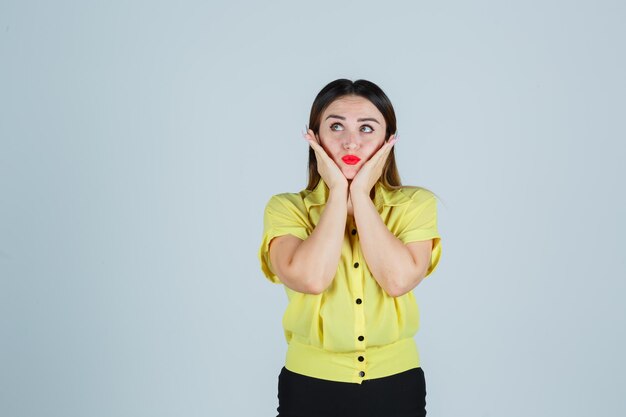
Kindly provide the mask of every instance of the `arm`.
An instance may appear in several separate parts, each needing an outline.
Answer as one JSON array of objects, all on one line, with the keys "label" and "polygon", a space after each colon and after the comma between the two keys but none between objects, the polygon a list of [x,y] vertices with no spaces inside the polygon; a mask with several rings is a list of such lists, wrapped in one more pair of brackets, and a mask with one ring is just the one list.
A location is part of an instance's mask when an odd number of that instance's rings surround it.
[{"label": "arm", "polygon": [[373,276],[386,293],[393,297],[398,297],[412,290],[424,277],[429,263],[432,240],[417,242],[412,242],[406,245],[392,233],[389,230],[381,218],[368,194],[358,192],[350,194],[354,208],[355,221],[358,229],[362,250],[368,266]]},{"label": "arm", "polygon": [[318,223],[313,231],[305,240],[289,235],[280,236],[273,239],[270,243],[269,255],[274,271],[289,288],[299,292],[314,294],[318,294],[322,292],[330,285],[336,274],[341,254],[341,248],[343,244],[347,214],[347,188],[331,188],[329,196]]}]

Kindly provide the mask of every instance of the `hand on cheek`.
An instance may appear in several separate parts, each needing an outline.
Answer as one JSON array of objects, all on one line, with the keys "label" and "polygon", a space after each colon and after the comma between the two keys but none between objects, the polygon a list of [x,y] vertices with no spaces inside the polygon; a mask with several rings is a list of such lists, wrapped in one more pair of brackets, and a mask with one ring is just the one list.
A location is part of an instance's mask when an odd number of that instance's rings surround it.
[{"label": "hand on cheek", "polygon": [[396,141],[395,137],[392,135],[389,141],[383,143],[383,144],[367,162],[363,164],[353,179],[350,185],[350,193],[355,192],[369,194],[371,190],[382,174],[383,168],[387,160],[389,154]]}]

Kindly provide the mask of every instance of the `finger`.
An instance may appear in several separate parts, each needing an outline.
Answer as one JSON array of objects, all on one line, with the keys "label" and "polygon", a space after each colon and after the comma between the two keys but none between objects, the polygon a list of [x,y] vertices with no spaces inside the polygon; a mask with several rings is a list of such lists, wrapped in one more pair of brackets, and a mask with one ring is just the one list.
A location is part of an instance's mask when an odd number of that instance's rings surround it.
[{"label": "finger", "polygon": [[313,138],[312,137],[308,131],[303,131],[303,133],[302,133],[305,140],[311,142]]},{"label": "finger", "polygon": [[324,161],[329,162],[330,158],[326,152],[316,140],[310,139],[310,135],[307,136],[309,137],[308,141],[311,147],[314,151],[316,155],[318,161]]},{"label": "finger", "polygon": [[[308,139],[311,146],[321,158],[330,159],[330,158],[324,149],[321,145],[318,137],[309,129],[309,132],[312,132],[307,134]],[[310,139],[313,137],[315,139]]]},{"label": "finger", "polygon": [[397,141],[396,137],[392,135],[392,136],[389,141],[388,141],[386,145],[387,145],[387,152],[390,152],[393,147]]},{"label": "finger", "polygon": [[317,143],[320,144],[322,144],[321,143],[317,134],[314,133],[312,129],[308,129],[307,131],[310,137],[314,138]]},{"label": "finger", "polygon": [[315,149],[315,145],[317,145],[316,141],[312,139],[311,135],[309,133],[305,132],[302,132],[304,140],[308,142],[311,146],[311,147]]},{"label": "finger", "polygon": [[313,149],[314,151],[319,152],[323,149],[321,147],[316,140],[311,138],[311,136],[307,134],[306,138],[310,145]]},{"label": "finger", "polygon": [[390,152],[391,148],[395,142],[389,141],[388,141],[384,143],[374,155],[372,159],[378,160],[382,159]]},{"label": "finger", "polygon": [[375,155],[374,157],[376,161],[375,164],[377,165],[381,165],[385,163],[388,158],[388,156],[395,143],[396,142],[395,137],[392,136],[389,141],[386,142],[379,150]]}]

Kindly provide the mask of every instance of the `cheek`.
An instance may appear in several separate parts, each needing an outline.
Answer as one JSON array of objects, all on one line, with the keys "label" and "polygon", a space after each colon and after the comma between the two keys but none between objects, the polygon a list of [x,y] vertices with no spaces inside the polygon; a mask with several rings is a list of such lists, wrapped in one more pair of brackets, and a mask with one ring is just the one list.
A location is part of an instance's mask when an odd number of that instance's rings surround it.
[{"label": "cheek", "polygon": [[366,149],[364,150],[365,155],[367,155],[367,159],[369,160],[384,144],[384,142],[379,143],[381,144],[373,144]]},{"label": "cheek", "polygon": [[325,143],[325,144],[321,146],[323,147],[326,152],[326,153],[330,158],[335,160],[339,160],[339,158],[342,154],[340,148],[330,143]]},{"label": "cheek", "polygon": [[337,158],[341,153],[342,152],[341,147],[338,143],[334,143],[331,141],[326,141],[324,142],[323,143],[323,147],[329,156]]}]

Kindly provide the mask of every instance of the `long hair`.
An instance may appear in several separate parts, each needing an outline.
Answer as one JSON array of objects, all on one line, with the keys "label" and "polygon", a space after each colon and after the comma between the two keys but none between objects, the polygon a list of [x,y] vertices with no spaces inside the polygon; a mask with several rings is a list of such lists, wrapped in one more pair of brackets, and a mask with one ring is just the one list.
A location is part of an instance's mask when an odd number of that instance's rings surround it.
[{"label": "long hair", "polygon": [[[312,105],[309,120],[309,127],[315,134],[319,133],[322,114],[327,107],[334,101],[345,96],[358,96],[366,98],[382,113],[386,123],[386,129],[384,141],[387,142],[392,134],[396,133],[397,128],[395,111],[390,100],[380,87],[372,82],[362,79],[354,81],[347,79],[337,79],[327,84],[317,95]],[[394,148],[392,148],[388,156],[379,180],[386,188],[394,190],[402,187],[401,180],[395,160]],[[317,168],[317,160],[313,148],[309,146],[308,171],[308,179],[307,190],[313,190],[321,178]]]}]

